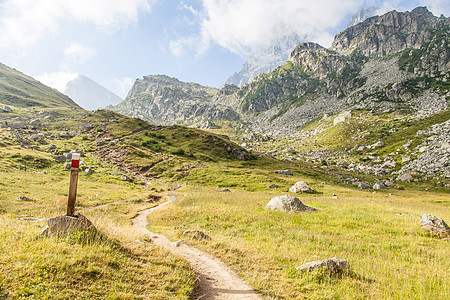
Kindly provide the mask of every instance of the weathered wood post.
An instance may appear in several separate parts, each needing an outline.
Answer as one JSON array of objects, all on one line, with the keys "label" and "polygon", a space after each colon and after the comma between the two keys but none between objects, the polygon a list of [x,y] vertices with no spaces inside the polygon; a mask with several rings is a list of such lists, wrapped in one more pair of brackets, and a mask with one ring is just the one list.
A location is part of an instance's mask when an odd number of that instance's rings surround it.
[{"label": "weathered wood post", "polygon": [[70,181],[68,200],[67,212],[67,216],[74,216],[75,209],[75,205],[77,190],[77,186],[79,167],[80,158],[80,154],[78,153],[72,153]]}]

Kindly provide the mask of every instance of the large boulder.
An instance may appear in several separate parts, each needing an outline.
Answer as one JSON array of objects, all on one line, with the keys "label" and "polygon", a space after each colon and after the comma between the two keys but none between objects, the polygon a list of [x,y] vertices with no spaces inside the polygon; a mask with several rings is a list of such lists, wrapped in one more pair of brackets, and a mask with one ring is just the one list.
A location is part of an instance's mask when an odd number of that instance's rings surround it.
[{"label": "large boulder", "polygon": [[96,230],[94,226],[91,221],[81,214],[77,212],[74,216],[70,216],[64,215],[58,217],[47,219],[47,223],[48,225],[41,230],[41,235],[48,236],[56,236],[61,237],[66,236],[74,232],[84,231],[89,230]]},{"label": "large boulder", "polygon": [[420,224],[422,229],[430,230],[431,231],[440,234],[446,234],[450,235],[450,228],[445,222],[443,219],[427,214],[424,214],[421,219],[419,223]]},{"label": "large boulder", "polygon": [[289,195],[284,195],[280,196],[277,196],[271,199],[269,203],[265,206],[265,209],[270,210],[288,211],[303,212],[313,212],[317,211],[316,209],[305,205],[297,198],[293,196]]},{"label": "large boulder", "polygon": [[309,272],[316,270],[325,269],[331,274],[335,274],[344,272],[348,272],[350,268],[350,264],[346,260],[335,257],[332,258],[323,260],[313,261],[307,263],[301,266],[297,267],[297,271],[298,270]]},{"label": "large boulder", "polygon": [[290,192],[295,193],[314,193],[315,191],[314,189],[310,188],[306,182],[304,181],[300,181],[296,183],[289,189]]}]

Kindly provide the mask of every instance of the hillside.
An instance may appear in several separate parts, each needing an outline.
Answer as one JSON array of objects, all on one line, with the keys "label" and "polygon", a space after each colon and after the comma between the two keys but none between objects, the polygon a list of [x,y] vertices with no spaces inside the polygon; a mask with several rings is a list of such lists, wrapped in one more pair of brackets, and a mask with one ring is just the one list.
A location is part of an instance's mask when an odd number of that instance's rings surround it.
[{"label": "hillside", "polygon": [[56,90],[42,84],[31,77],[0,63],[0,104],[14,106],[23,108],[28,107],[41,107],[45,108],[56,107],[80,107],[69,98]]}]

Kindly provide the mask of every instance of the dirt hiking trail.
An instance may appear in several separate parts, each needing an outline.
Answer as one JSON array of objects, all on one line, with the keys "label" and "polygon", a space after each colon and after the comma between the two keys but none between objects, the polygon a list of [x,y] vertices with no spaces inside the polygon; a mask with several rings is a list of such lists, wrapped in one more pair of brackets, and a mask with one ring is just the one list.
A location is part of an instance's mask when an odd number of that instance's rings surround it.
[{"label": "dirt hiking trail", "polygon": [[244,299],[246,300],[261,299],[251,287],[241,279],[226,265],[210,255],[206,253],[182,243],[177,245],[161,234],[157,234],[149,231],[146,227],[147,223],[147,216],[155,211],[176,200],[175,195],[169,195],[167,201],[153,208],[145,210],[139,212],[138,216],[132,219],[132,224],[134,228],[142,233],[150,236],[156,245],[163,247],[172,253],[181,257],[188,262],[196,274],[197,278],[197,285],[194,294],[194,299],[198,299],[207,300],[211,299],[218,300],[233,300]]}]

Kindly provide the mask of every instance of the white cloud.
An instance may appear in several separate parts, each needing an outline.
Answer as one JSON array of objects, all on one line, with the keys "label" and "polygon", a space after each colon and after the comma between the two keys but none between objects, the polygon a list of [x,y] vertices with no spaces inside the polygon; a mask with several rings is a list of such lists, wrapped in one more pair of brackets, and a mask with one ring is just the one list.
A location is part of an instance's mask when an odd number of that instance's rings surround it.
[{"label": "white cloud", "polygon": [[121,79],[113,79],[113,84],[115,87],[113,90],[117,95],[123,99],[126,97],[129,91],[133,85],[135,81],[135,80],[129,77],[125,77]]},{"label": "white cloud", "polygon": [[63,69],[71,70],[72,66],[81,65],[85,63],[88,59],[96,55],[98,53],[95,49],[88,47],[82,45],[78,43],[72,43],[72,44],[64,49],[64,60],[62,64]]},{"label": "white cloud", "polygon": [[62,93],[64,93],[66,86],[68,82],[75,79],[79,74],[75,73],[67,72],[56,72],[52,73],[44,73],[38,76],[33,77],[39,81],[45,84],[46,85],[56,89]]},{"label": "white cloud", "polygon": [[[202,42],[192,43],[193,38],[182,38],[172,42],[172,49],[176,54],[181,49],[195,46],[195,51],[203,51],[212,42],[217,44],[236,53],[242,53],[248,48],[263,47],[280,36],[294,33],[310,41],[318,42],[325,46],[330,46],[333,37],[331,32],[338,27],[345,17],[354,12],[366,2],[362,0],[343,0],[339,1],[327,0],[306,1],[302,0],[202,0],[202,8],[192,14],[199,19],[200,31],[196,37],[197,41]],[[191,6],[186,8],[192,10]]]},{"label": "white cloud", "polygon": [[32,45],[45,36],[57,32],[61,24],[66,21],[87,22],[95,25],[100,29],[107,32],[113,32],[127,26],[131,23],[136,22],[140,11],[149,11],[151,6],[156,0],[129,0],[125,1],[119,0],[39,0],[5,0],[0,5],[0,26],[2,33],[0,37],[0,47],[8,46],[15,47],[24,47]]}]

